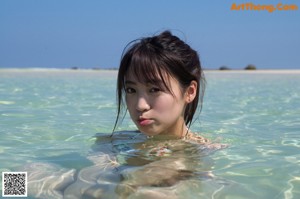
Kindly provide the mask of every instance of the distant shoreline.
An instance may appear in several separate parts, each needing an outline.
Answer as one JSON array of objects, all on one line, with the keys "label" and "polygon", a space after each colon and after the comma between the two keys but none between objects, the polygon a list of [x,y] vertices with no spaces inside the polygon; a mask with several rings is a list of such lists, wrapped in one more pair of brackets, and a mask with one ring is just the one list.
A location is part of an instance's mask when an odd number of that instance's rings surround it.
[{"label": "distant shoreline", "polygon": [[[117,73],[118,69],[86,69],[82,68],[78,69],[65,68],[59,69],[61,68],[0,68],[0,73],[3,72],[65,72],[78,73],[82,72],[89,73],[103,73],[101,72],[108,73]],[[247,73],[261,74],[259,73],[266,74],[268,73],[273,74],[300,74],[300,69],[258,69],[254,70],[234,69],[228,70],[208,69],[204,69],[205,74],[206,73],[232,73],[230,74],[239,73]]]},{"label": "distant shoreline", "polygon": [[205,73],[230,73],[232,74],[237,73],[252,74],[250,73],[257,74],[300,74],[300,69],[257,69],[255,70],[204,70]]}]

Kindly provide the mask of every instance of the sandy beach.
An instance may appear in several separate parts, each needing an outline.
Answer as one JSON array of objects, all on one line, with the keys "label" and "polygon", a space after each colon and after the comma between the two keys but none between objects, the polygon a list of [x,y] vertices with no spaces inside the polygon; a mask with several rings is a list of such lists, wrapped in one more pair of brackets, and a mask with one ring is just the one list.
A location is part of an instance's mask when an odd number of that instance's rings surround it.
[{"label": "sandy beach", "polygon": [[205,73],[232,73],[232,74],[236,73],[240,74],[242,73],[249,74],[253,73],[254,74],[287,74],[300,74],[300,69],[263,69],[261,70],[221,70],[204,70]]},{"label": "sandy beach", "polygon": [[117,70],[102,70],[82,69],[77,70],[67,69],[61,69],[36,68],[32,69],[0,69],[0,78],[1,76],[14,75],[22,75],[26,74],[28,76],[44,75],[47,76],[70,76],[70,75],[75,77],[78,76],[84,76],[82,75],[90,76],[109,77],[116,77],[117,75]]},{"label": "sandy beach", "polygon": [[[76,70],[70,69],[66,69],[46,68],[27,68],[23,69],[13,68],[2,68],[4,69],[0,69],[0,74],[7,73],[35,73],[37,72],[42,73],[44,72],[50,74],[50,73],[57,74],[70,74],[70,73],[75,75],[80,73],[81,75],[82,73],[89,74],[95,74],[108,75],[108,76],[112,75],[116,75],[118,71],[117,70],[103,69],[98,70],[88,69],[80,69]],[[268,69],[248,70],[216,70],[204,69],[205,74],[206,73],[227,73],[232,74],[236,73],[239,74],[243,73],[248,74],[260,74],[258,73],[265,74],[300,74],[300,69]]]}]

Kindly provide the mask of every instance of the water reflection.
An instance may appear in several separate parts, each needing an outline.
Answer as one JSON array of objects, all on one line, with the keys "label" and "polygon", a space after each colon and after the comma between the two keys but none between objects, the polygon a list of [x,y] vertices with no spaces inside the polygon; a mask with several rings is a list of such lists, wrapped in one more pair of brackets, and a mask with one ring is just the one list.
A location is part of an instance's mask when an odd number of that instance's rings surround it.
[{"label": "water reflection", "polygon": [[28,172],[29,185],[28,183],[29,194],[37,198],[139,198],[143,197],[150,198],[176,198],[181,197],[189,192],[192,186],[200,188],[202,181],[215,178],[211,172],[213,166],[213,162],[208,155],[221,148],[220,145],[211,145],[199,144],[180,139],[174,140],[170,140],[149,138],[137,132],[123,132],[114,134],[114,136],[99,134],[95,135],[95,142],[92,147],[92,151],[86,158],[91,164],[85,164],[80,168],[66,169],[65,164],[37,163],[32,163],[22,168]]}]

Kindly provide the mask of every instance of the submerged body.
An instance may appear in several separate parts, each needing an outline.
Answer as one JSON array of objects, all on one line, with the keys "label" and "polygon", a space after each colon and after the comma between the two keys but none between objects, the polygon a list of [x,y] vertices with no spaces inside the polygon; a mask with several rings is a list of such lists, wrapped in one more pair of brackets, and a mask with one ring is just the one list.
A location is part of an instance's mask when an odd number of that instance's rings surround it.
[{"label": "submerged body", "polygon": [[211,166],[211,162],[208,155],[217,150],[226,147],[225,145],[212,143],[195,134],[191,134],[183,139],[166,139],[150,138],[138,132],[117,132],[112,138],[108,135],[100,134],[96,135],[96,141],[93,147],[93,150],[87,158],[92,162],[91,166],[85,167],[78,170],[74,169],[67,169],[58,165],[41,163],[36,163],[24,166],[24,170],[28,172],[28,187],[29,195],[38,198],[139,198],[145,196],[159,198],[177,198],[186,192],[190,187],[190,183],[200,185],[202,179],[209,179],[213,177],[210,171]]}]

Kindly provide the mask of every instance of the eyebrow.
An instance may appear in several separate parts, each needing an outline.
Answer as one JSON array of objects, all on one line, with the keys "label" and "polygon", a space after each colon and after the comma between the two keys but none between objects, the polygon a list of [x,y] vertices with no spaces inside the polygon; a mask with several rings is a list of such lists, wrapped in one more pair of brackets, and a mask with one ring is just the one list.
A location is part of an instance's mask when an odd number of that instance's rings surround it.
[{"label": "eyebrow", "polygon": [[137,84],[135,81],[127,80],[126,79],[125,84]]},{"label": "eyebrow", "polygon": [[[162,80],[152,80],[154,81],[150,81],[144,82],[147,84],[153,84],[164,85],[164,84]],[[137,83],[137,81],[127,80],[126,79],[125,84],[131,84],[136,85]]]}]

